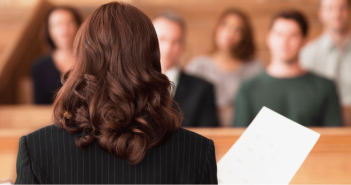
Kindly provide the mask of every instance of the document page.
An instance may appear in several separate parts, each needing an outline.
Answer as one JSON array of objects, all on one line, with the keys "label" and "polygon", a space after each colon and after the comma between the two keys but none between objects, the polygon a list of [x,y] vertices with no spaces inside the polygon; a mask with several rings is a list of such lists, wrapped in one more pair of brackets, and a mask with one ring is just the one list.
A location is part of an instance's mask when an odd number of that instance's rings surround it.
[{"label": "document page", "polygon": [[312,149],[319,138],[320,134],[313,131],[265,107],[263,107],[253,121],[238,140],[217,164],[218,172],[218,178],[219,184],[288,184],[292,179]]}]

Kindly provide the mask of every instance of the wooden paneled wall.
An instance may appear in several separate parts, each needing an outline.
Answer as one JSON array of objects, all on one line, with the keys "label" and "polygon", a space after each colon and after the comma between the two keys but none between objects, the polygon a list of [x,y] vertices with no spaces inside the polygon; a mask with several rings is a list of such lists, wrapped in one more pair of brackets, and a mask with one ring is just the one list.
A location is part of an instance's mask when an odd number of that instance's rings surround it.
[{"label": "wooden paneled wall", "polygon": [[[4,68],[8,62],[8,56],[12,49],[21,30],[24,26],[26,21],[27,21],[26,17],[30,14],[33,8],[33,4],[31,5],[24,5],[20,4],[15,0],[13,1],[0,1],[0,71]],[[8,85],[5,91],[0,91],[1,97],[0,103],[13,102],[14,96],[9,91],[15,92],[14,85]],[[3,87],[6,80],[1,80],[0,82]],[[9,74],[5,74],[5,78],[8,78]],[[0,77],[2,76],[3,72],[0,72]],[[11,83],[15,82],[11,78]]]}]

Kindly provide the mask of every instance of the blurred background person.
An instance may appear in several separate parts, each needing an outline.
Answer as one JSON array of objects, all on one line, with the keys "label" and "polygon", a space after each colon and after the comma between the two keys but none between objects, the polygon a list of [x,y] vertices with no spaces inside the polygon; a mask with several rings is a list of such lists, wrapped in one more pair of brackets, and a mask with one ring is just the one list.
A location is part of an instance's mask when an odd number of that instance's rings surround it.
[{"label": "blurred background person", "polygon": [[[304,67],[318,74],[334,81],[338,89],[342,106],[346,109],[351,109],[351,48],[350,25],[350,0],[320,0],[319,18],[324,27],[324,32],[320,37],[314,40],[304,48],[301,54],[301,62]],[[351,125],[350,119],[346,125]]]},{"label": "blurred background person", "polygon": [[214,91],[213,85],[206,81],[184,73],[179,66],[179,59],[184,49],[186,29],[184,20],[180,16],[173,12],[167,11],[168,12],[163,12],[154,17],[153,22],[159,40],[162,72],[175,84],[174,95],[174,99],[179,105],[184,115],[182,126],[193,127],[214,127],[219,125],[216,111]]},{"label": "blurred background person", "polygon": [[342,122],[339,101],[334,83],[327,79],[313,74],[305,70],[300,66],[298,58],[301,48],[305,45],[308,31],[308,23],[304,15],[297,11],[293,10],[287,10],[279,13],[273,18],[270,31],[267,37],[267,44],[270,50],[271,56],[271,62],[268,66],[266,72],[243,83],[239,91],[236,100],[236,113],[234,126],[248,126],[263,106],[265,106],[302,125],[310,127],[317,126],[341,126]]},{"label": "blurred background person", "polygon": [[239,10],[231,8],[227,10],[220,16],[214,32],[213,41],[213,49],[208,55],[200,56],[193,59],[186,68],[186,71],[204,79],[214,84],[216,93],[216,103],[221,126],[230,126],[233,116],[234,109],[233,102],[239,87],[242,81],[258,74],[264,69],[262,64],[256,60],[255,55],[256,47],[254,41],[253,32],[249,18],[246,14]]},{"label": "blurred background person", "polygon": [[54,99],[55,92],[62,86],[60,77],[71,68],[74,62],[73,51],[73,42],[78,28],[82,21],[80,14],[76,9],[65,6],[60,7],[55,7],[51,9],[47,15],[45,31],[45,37],[48,44],[51,49],[49,53],[36,59],[32,67],[31,75],[34,82],[34,96],[36,104],[52,104]]}]

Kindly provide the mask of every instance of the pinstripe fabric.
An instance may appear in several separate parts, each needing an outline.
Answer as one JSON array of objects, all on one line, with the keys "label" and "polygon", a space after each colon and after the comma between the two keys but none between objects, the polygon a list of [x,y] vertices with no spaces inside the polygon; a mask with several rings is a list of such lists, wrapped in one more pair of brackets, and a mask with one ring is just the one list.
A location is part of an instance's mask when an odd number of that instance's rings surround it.
[{"label": "pinstripe fabric", "polygon": [[49,184],[53,183],[57,184],[61,183],[66,184],[106,184],[110,183],[117,184],[125,184],[129,183],[138,184],[217,184],[217,170],[215,156],[215,149],[212,141],[202,136],[181,128],[164,144],[156,148],[147,151],[146,155],[143,161],[136,165],[131,165],[124,160],[115,157],[105,151],[101,150],[96,142],[83,151],[77,148],[75,141],[79,134],[72,135],[64,130],[52,125],[41,129],[26,136],[21,137],[19,144],[19,150],[17,160],[17,175],[16,184],[41,183]]}]

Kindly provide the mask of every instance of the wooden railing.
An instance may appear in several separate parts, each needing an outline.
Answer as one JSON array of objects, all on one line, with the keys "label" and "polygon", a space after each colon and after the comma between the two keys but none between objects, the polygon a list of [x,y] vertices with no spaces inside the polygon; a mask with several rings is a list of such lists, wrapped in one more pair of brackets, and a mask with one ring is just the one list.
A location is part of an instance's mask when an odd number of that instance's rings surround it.
[{"label": "wooden railing", "polygon": [[22,105],[15,105],[11,106],[0,106],[0,180],[6,178],[10,178],[14,182],[16,175],[15,171],[16,157],[18,149],[18,142],[20,137],[34,131],[39,128],[51,124],[51,106],[44,106]]},{"label": "wooden railing", "polygon": [[[293,179],[291,183],[296,184],[351,184],[351,128],[310,128],[321,134],[321,137]],[[3,107],[0,110],[0,179],[6,178],[10,178],[14,181],[16,176],[15,169],[16,158],[18,147],[18,142],[20,137],[47,125],[51,124],[51,106],[9,106]],[[221,159],[223,156],[242,134],[245,129],[241,128],[187,128],[193,131],[213,140],[215,144],[217,161]]]}]

